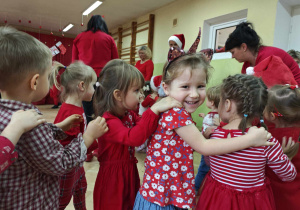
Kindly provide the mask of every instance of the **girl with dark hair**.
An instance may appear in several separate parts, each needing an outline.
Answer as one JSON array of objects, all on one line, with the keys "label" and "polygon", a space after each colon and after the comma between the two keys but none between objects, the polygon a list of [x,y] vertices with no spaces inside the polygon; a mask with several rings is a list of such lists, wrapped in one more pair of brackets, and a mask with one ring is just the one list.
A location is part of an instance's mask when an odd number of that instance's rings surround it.
[{"label": "girl with dark hair", "polygon": [[284,63],[288,66],[299,86],[300,84],[300,70],[298,65],[288,53],[281,49],[275,47],[269,46],[264,46],[261,44],[261,40],[253,28],[252,23],[246,22],[241,22],[236,28],[229,36],[225,44],[225,50],[231,52],[233,58],[234,58],[239,62],[244,62],[242,69],[242,73],[244,74],[246,73],[246,69],[250,66],[254,67],[269,56],[274,55],[280,57]]},{"label": "girl with dark hair", "polygon": [[[210,156],[210,161],[211,173],[207,175],[199,201],[196,210],[222,209],[225,210],[254,209],[274,210],[275,206],[273,195],[270,184],[265,175],[265,168],[267,164],[282,181],[293,181],[297,174],[296,170],[294,166],[283,152],[281,147],[276,138],[272,137],[267,141],[276,143],[270,147],[261,146],[259,147],[251,147],[239,151],[221,155],[216,155]],[[221,97],[218,109],[219,115],[222,121],[229,124],[222,127],[218,127],[211,136],[212,141],[231,138],[245,135],[248,131],[254,119],[261,118],[261,124],[264,125],[262,115],[267,103],[268,95],[267,88],[260,78],[248,75],[237,74],[224,79],[221,89]]]},{"label": "girl with dark hair", "polygon": [[[274,85],[268,92],[269,96],[267,105],[264,114],[264,116],[269,122],[274,123],[275,127],[269,128],[269,132],[281,143],[285,153],[289,157],[299,173],[300,167],[300,153],[299,149],[300,131],[300,89],[294,85]],[[300,201],[299,203],[300,191],[300,174],[298,173],[294,181],[290,183],[287,183],[280,180],[268,166],[266,169],[266,176],[270,179],[275,201],[276,207],[277,210],[283,210],[287,209],[291,210],[295,210],[299,209]],[[287,147],[285,142],[288,138],[288,142]],[[288,148],[289,145],[294,145],[290,148]],[[285,140],[282,138],[285,137]]]}]

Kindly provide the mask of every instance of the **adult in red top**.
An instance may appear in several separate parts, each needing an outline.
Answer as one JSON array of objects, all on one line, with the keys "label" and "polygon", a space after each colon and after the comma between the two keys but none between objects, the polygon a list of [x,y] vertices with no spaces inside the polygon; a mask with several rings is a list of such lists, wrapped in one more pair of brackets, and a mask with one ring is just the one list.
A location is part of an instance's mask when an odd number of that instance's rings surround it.
[{"label": "adult in red top", "polygon": [[[95,71],[98,77],[102,69],[106,64],[110,60],[118,58],[118,54],[116,45],[113,38],[109,35],[107,26],[103,18],[99,15],[93,15],[89,21],[87,26],[87,30],[81,33],[77,36],[73,42],[72,57],[72,61],[77,60],[81,60],[87,65],[91,66]],[[87,125],[92,119],[92,115],[94,114],[92,101],[90,102],[83,102],[84,111],[87,119]]]},{"label": "adult in red top", "polygon": [[268,57],[274,55],[280,57],[284,63],[288,66],[292,73],[296,81],[300,86],[300,70],[298,64],[294,60],[288,53],[281,49],[275,47],[267,46],[262,46],[260,42],[260,38],[257,34],[253,29],[253,25],[248,22],[244,22],[239,24],[236,28],[229,36],[225,44],[225,50],[232,52],[232,58],[234,58],[239,62],[244,62],[242,69],[242,73],[245,74],[246,70],[249,66],[255,66]]},{"label": "adult in red top", "polygon": [[114,39],[109,35],[107,26],[103,18],[99,15],[95,15],[91,17],[88,23],[87,30],[81,33],[77,36],[73,42],[72,57],[72,61],[77,60],[81,60],[87,65],[91,66],[95,71],[98,77],[103,67],[107,64],[106,63],[111,60],[118,58],[118,54],[116,45]]},{"label": "adult in red top", "polygon": [[143,74],[145,81],[150,81],[153,74],[154,66],[154,65],[151,59],[152,55],[151,50],[146,46],[141,46],[138,50],[138,54],[141,60],[137,61],[136,65],[134,66]]}]

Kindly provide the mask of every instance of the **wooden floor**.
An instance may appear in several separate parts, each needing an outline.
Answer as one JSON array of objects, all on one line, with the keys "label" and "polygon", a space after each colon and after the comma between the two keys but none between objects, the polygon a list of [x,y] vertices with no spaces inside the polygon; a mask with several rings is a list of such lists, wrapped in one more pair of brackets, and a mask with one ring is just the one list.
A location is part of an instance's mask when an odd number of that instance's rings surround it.
[{"label": "wooden floor", "polygon": [[[99,164],[95,156],[91,162],[85,162],[84,165],[88,187],[87,186],[86,201],[86,206],[88,210],[92,210],[93,208],[93,191],[95,182],[99,168]],[[55,118],[58,111],[58,109],[52,109],[50,108],[54,105],[41,105],[37,107],[40,109],[43,114],[45,119],[49,122],[53,122]],[[147,154],[143,153],[136,153],[136,156],[138,160],[137,164],[141,181],[142,181],[144,172],[144,160]],[[197,153],[195,151],[194,156],[194,163],[195,175],[196,175],[200,161],[201,156]],[[74,210],[72,200],[68,206],[67,206],[66,210]]]}]

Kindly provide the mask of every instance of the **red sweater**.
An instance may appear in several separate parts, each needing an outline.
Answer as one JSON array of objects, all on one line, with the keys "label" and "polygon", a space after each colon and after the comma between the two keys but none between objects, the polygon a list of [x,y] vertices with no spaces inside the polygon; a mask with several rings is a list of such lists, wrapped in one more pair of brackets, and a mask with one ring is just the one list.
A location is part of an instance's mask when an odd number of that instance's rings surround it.
[{"label": "red sweater", "polygon": [[[275,47],[267,46],[263,46],[259,48],[258,54],[257,56],[255,66],[266,58],[272,55],[274,55],[280,57],[284,63],[288,66],[294,76],[295,79],[299,86],[300,84],[300,70],[298,65],[294,60],[288,53],[281,49]],[[246,73],[246,69],[250,66],[250,63],[248,62],[244,62],[242,69],[242,73],[244,74]]]},{"label": "red sweater", "polygon": [[14,162],[17,158],[18,157],[18,153],[14,151],[14,146],[10,140],[2,136],[0,136],[0,174]]},{"label": "red sweater", "polygon": [[140,59],[136,64],[135,67],[143,74],[145,81],[150,81],[153,74],[154,66],[153,62],[151,61],[153,60],[149,60],[145,62],[142,65]]},{"label": "red sweater", "polygon": [[98,77],[103,67],[107,64],[106,63],[111,60],[118,58],[118,54],[116,45],[114,39],[109,35],[101,31],[98,31],[94,33],[91,31],[81,32],[73,41],[72,58],[72,62],[75,60],[81,60],[87,65],[91,66],[95,71]]},{"label": "red sweater", "polygon": [[78,134],[81,133],[83,134],[85,129],[86,121],[83,108],[71,104],[63,103],[60,108],[54,121],[54,123],[58,123],[63,121],[64,120],[68,117],[74,114],[78,114],[83,116],[84,120],[84,121],[80,123],[80,126],[71,128],[70,130],[64,132],[66,133],[68,137],[62,140],[59,140],[62,145],[65,146],[69,144],[73,139],[77,138]]}]

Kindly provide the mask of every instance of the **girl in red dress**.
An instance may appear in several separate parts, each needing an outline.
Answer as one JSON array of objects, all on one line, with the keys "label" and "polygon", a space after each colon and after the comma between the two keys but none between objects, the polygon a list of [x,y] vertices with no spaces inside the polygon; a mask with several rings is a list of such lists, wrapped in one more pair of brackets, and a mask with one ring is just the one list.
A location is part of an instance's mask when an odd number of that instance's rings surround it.
[{"label": "girl in red dress", "polygon": [[[145,163],[146,167],[143,182],[135,201],[134,210],[145,209],[167,210],[178,209],[185,209],[194,207],[195,187],[193,160],[193,149],[205,155],[216,154],[223,154],[256,145],[248,140],[252,138],[259,141],[258,145],[265,145],[267,137],[264,129],[258,130],[256,129],[252,130],[250,136],[246,135],[237,139],[207,141],[198,129],[193,122],[191,115],[204,102],[206,94],[206,85],[208,78],[210,65],[203,54],[186,54],[178,48],[174,49],[171,48],[169,54],[176,59],[170,62],[164,71],[163,76],[163,87],[165,93],[179,101],[183,106],[183,108],[175,108],[168,110],[160,115],[160,120],[155,132],[152,136],[147,149],[147,157]],[[182,55],[176,57],[178,52]]]},{"label": "girl in red dress", "polygon": [[[299,147],[300,125],[300,90],[297,86],[283,85],[276,85],[269,90],[269,97],[264,116],[269,122],[274,123],[275,127],[269,127],[269,131],[282,145],[285,152],[298,171],[300,171],[300,156]],[[276,209],[281,210],[289,209],[290,210],[295,210],[299,209],[300,203],[299,199],[300,197],[300,174],[298,173],[294,181],[292,182],[282,182],[268,166],[266,172],[266,176],[270,179],[275,201]],[[289,150],[285,151],[290,145],[294,145]],[[284,136],[288,143],[286,147],[286,142],[283,138]]]},{"label": "girl in red dress", "polygon": [[[82,105],[82,101],[91,101],[94,93],[94,89],[93,85],[96,83],[97,77],[93,69],[83,63],[78,61],[73,63],[67,67],[64,66],[56,62],[54,65],[53,77],[52,78],[57,88],[62,90],[61,96],[63,101],[64,101],[60,108],[56,117],[54,123],[58,123],[63,121],[70,116],[76,114],[82,117],[83,119],[78,126],[72,128],[65,132],[67,134],[67,138],[63,140],[59,140],[62,145],[66,146],[75,138],[80,134],[84,133],[86,126],[86,119]],[[83,164],[82,164],[60,177],[60,186],[59,209],[65,209],[73,195],[73,202],[75,209],[86,209],[85,196],[87,185]],[[97,142],[95,141],[88,150],[95,144],[97,148]],[[103,118],[103,125],[105,124]]]},{"label": "girl in red dress", "polygon": [[[210,156],[210,161],[211,173],[207,175],[197,206],[196,210],[212,210],[216,209],[231,210],[240,210],[238,209],[249,210],[258,209],[271,210],[275,209],[275,204],[270,184],[265,175],[265,168],[267,164],[282,181],[290,182],[294,180],[297,174],[296,170],[294,166],[283,152],[281,147],[276,139],[273,137],[268,140],[275,143],[274,146],[268,147],[263,146],[259,147],[250,147],[246,149],[222,155],[218,155]],[[262,115],[268,100],[268,92],[266,86],[261,79],[253,76],[240,74],[238,75],[230,76],[224,80],[221,89],[221,97],[218,112],[222,121],[228,123],[225,126],[216,128],[210,139],[224,139],[244,135],[252,125],[254,119],[259,118],[262,125],[265,126]]]},{"label": "girl in red dress", "polygon": [[132,210],[134,203],[136,194],[140,185],[140,181],[136,163],[135,152],[135,147],[141,145],[155,130],[158,124],[159,113],[174,107],[181,107],[180,103],[170,97],[163,99],[144,112],[141,118],[134,112],[138,107],[141,91],[144,84],[144,80],[143,76],[139,70],[123,61],[123,60],[116,59],[108,62],[101,72],[98,81],[94,99],[94,106],[97,115],[105,117],[109,131],[99,139],[98,144],[99,144],[98,159],[100,166],[95,185],[94,192],[94,210]]}]

